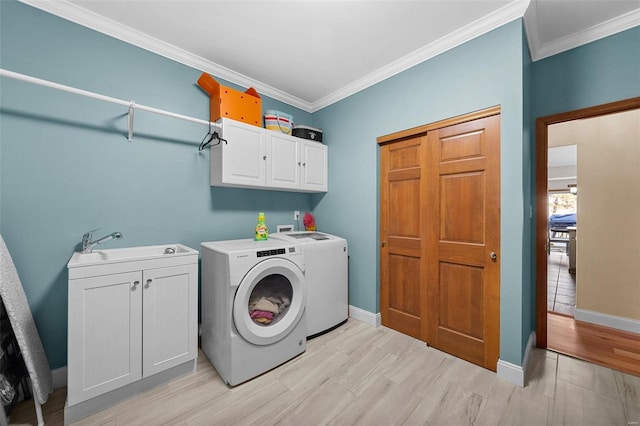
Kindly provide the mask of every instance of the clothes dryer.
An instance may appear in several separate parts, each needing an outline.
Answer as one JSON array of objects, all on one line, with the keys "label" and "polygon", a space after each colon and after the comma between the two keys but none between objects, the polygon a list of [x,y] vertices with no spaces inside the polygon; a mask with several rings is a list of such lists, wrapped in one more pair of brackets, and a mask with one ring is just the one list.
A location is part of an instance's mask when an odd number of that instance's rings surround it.
[{"label": "clothes dryer", "polygon": [[266,372],[304,352],[306,348],[306,289],[304,271],[304,250],[300,245],[279,241],[230,240],[230,241],[202,242],[202,287],[201,291],[202,309],[201,344],[204,352],[225,383],[234,386]]},{"label": "clothes dryer", "polygon": [[346,322],[348,318],[348,245],[345,239],[337,236],[320,232],[283,232],[270,234],[270,239],[279,240],[292,244],[300,244],[305,250],[305,273],[307,292],[306,317],[307,321],[307,338],[312,338],[331,330]]}]

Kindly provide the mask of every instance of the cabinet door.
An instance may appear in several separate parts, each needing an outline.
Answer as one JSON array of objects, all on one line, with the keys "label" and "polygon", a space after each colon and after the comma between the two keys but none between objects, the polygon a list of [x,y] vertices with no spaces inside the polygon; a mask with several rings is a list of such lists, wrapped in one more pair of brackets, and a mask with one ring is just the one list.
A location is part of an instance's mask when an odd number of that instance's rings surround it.
[{"label": "cabinet door", "polygon": [[302,142],[302,177],[301,188],[325,193],[328,189],[328,168],[327,164],[328,158],[328,147],[321,143],[304,140]]},{"label": "cabinet door", "polygon": [[142,309],[142,272],[132,272],[86,278],[69,280],[68,327],[68,402],[70,406],[133,382],[141,378],[142,329],[141,325]]},{"label": "cabinet door", "polygon": [[211,185],[247,186],[264,185],[266,181],[266,140],[263,128],[261,128],[232,120],[222,119],[223,126],[222,135],[226,141],[212,147],[211,157],[212,161]]},{"label": "cabinet door", "polygon": [[143,369],[143,378],[196,358],[197,354],[197,264],[147,270],[143,273]]},{"label": "cabinet door", "polygon": [[298,189],[300,186],[300,171],[301,167],[299,138],[286,135],[269,132],[267,136],[267,185],[272,187]]}]

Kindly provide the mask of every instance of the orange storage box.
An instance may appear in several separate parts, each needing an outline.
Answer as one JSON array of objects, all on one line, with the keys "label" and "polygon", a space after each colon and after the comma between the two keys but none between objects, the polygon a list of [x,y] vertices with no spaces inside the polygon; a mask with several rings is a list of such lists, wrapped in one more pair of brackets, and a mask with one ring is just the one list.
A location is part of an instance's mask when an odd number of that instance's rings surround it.
[{"label": "orange storage box", "polygon": [[260,127],[262,127],[261,99],[258,93],[254,88],[250,88],[243,92],[221,85],[210,75],[206,73],[202,73],[197,83],[210,97],[210,121],[214,122],[223,117],[243,122]]}]

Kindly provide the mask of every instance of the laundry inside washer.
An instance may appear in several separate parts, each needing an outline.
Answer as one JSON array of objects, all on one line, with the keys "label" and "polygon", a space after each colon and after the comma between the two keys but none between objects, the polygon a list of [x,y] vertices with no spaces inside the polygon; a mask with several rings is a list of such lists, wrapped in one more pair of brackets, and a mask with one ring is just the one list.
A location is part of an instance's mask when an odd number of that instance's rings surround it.
[{"label": "laundry inside washer", "polygon": [[258,324],[266,326],[278,321],[281,318],[285,316],[291,303],[292,293],[292,289],[290,284],[283,275],[275,274],[270,276],[266,277],[257,284],[251,294],[249,301],[248,308],[251,319]]}]

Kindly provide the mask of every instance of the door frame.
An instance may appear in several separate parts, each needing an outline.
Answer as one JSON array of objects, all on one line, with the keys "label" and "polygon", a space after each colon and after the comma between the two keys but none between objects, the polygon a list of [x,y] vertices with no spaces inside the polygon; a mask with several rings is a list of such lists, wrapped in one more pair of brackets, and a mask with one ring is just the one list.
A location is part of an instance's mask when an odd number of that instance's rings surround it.
[{"label": "door frame", "polygon": [[623,100],[538,118],[536,122],[536,251],[536,348],[547,349],[547,254],[548,232],[548,169],[547,164],[548,158],[548,126],[555,124],[581,119],[590,118],[632,110],[640,109],[640,96]]}]

